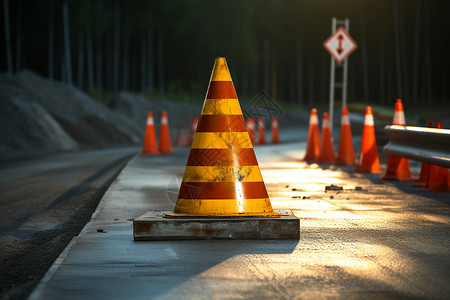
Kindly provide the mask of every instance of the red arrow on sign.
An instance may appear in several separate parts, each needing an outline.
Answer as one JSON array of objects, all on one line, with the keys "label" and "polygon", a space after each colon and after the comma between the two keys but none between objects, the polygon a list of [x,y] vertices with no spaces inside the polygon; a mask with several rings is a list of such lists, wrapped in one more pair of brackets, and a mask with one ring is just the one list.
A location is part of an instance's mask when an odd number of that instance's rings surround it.
[{"label": "red arrow on sign", "polygon": [[337,38],[339,41],[339,45],[337,49],[336,50],[339,55],[341,55],[342,51],[343,53],[342,42],[344,38],[342,34],[340,34]]}]

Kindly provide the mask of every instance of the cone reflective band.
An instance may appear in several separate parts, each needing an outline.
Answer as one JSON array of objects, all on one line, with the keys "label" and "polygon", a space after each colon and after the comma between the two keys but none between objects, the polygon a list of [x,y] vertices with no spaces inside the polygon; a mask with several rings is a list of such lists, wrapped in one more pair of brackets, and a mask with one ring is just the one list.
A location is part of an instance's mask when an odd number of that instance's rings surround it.
[{"label": "cone reflective band", "polygon": [[320,145],[319,156],[317,160],[320,163],[326,163],[330,164],[335,162],[335,157],[333,141],[330,129],[330,123],[328,113],[325,112],[323,115],[322,134]]},{"label": "cone reflective band", "polygon": [[167,217],[279,217],[280,215],[273,211],[246,126],[226,62],[225,58],[220,57],[216,59],[197,129],[195,134],[173,215],[168,213]]},{"label": "cone reflective band", "polygon": [[143,148],[141,152],[141,155],[154,155],[158,154],[157,144],[156,139],[153,116],[152,112],[149,112],[147,117],[145,135],[144,137]]},{"label": "cone reflective band", "polygon": [[[388,158],[388,162],[386,172],[382,179],[385,180],[397,180],[404,181],[413,180],[409,167],[409,160],[405,158],[401,157],[395,156],[390,155]],[[395,106],[393,121],[393,125],[405,126],[405,119],[403,107],[401,99],[397,99]]]},{"label": "cone reflective band", "polygon": [[171,146],[171,142],[169,129],[167,113],[166,111],[162,111],[161,120],[160,135],[159,140],[160,138],[159,145],[159,150],[161,153],[165,153],[167,154],[172,153]]},{"label": "cone reflective band", "polygon": [[275,117],[273,117],[272,120],[272,124],[271,124],[272,129],[271,138],[271,143],[274,144],[280,143],[279,137],[278,124],[278,119]]},{"label": "cone reflective band", "polygon": [[320,148],[319,141],[319,135],[318,122],[317,109],[313,108],[310,113],[309,126],[307,141],[306,152],[304,159],[306,161],[316,161],[319,155]]},{"label": "cone reflective band", "polygon": [[377,151],[375,135],[374,122],[372,108],[368,106],[365,113],[364,126],[359,158],[357,166],[355,171],[358,172],[376,173],[380,173],[380,168],[378,155]]},{"label": "cone reflective band", "polygon": [[355,156],[353,144],[350,124],[347,107],[344,106],[343,111],[342,109],[341,128],[340,135],[338,152],[338,156],[336,160],[336,164],[345,165],[355,165]]}]

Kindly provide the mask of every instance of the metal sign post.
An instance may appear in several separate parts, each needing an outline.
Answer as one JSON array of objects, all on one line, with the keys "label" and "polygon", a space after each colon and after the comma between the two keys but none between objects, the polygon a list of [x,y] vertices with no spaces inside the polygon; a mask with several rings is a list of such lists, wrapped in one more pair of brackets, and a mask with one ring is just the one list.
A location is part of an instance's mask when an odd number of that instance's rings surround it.
[{"label": "metal sign post", "polygon": [[[329,109],[330,129],[332,132],[333,126],[334,96],[335,88],[342,88],[342,107],[347,106],[347,88],[348,66],[348,62],[346,59],[358,46],[348,33],[349,29],[349,19],[341,20],[337,20],[336,18],[332,18],[332,34],[323,44],[331,55],[330,74],[330,88]],[[335,77],[335,71],[336,67],[341,68],[343,73],[342,78],[342,82],[336,82]],[[342,26],[336,29],[338,25]]]}]

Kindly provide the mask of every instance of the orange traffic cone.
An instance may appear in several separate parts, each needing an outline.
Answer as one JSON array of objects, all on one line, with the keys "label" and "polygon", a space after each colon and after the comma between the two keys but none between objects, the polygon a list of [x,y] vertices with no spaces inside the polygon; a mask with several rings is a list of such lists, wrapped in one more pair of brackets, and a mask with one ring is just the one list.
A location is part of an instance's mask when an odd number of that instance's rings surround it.
[{"label": "orange traffic cone", "polygon": [[[426,190],[434,192],[443,192],[450,191],[450,180],[449,169],[441,166],[433,165],[429,165],[429,171],[426,186]],[[435,128],[442,128],[440,121],[437,121]]]},{"label": "orange traffic cone", "polygon": [[336,164],[341,165],[355,165],[355,156],[353,144],[352,137],[351,129],[349,119],[347,107],[344,106],[343,111],[342,109],[341,128],[340,135],[338,152],[338,156],[336,160]]},{"label": "orange traffic cone", "polygon": [[195,132],[197,128],[199,119],[197,118],[196,117],[193,121],[191,128],[190,136],[189,141],[189,145],[191,145],[194,137]]},{"label": "orange traffic cone", "polygon": [[179,132],[177,144],[179,146],[188,146],[188,142],[185,135],[184,129],[180,129]]},{"label": "orange traffic cone", "polygon": [[174,212],[165,217],[279,217],[280,215],[273,211],[251,142],[226,62],[225,58],[220,57],[216,60],[196,133],[195,134]]},{"label": "orange traffic cone", "polygon": [[250,138],[253,144],[255,141],[255,122],[253,118],[248,118],[246,126],[247,126],[247,128]]},{"label": "orange traffic cone", "polygon": [[[411,175],[409,167],[409,160],[405,158],[396,156],[388,156],[388,162],[387,169],[385,175],[380,179],[387,180],[398,180],[403,181],[414,180]],[[405,126],[405,119],[403,107],[401,99],[397,99],[395,106],[395,110],[392,124],[395,125]]]},{"label": "orange traffic cone", "polygon": [[153,116],[152,112],[149,112],[148,114],[146,128],[143,145],[143,148],[140,154],[143,155],[154,155],[159,154],[158,152],[156,138],[154,124]]},{"label": "orange traffic cone", "polygon": [[379,162],[379,158],[377,152],[375,135],[374,122],[372,109],[369,105],[366,109],[365,116],[363,133],[361,146],[359,158],[357,166],[355,172],[377,173],[381,173]]},{"label": "orange traffic cone", "polygon": [[305,161],[315,161],[318,159],[319,155],[320,148],[319,141],[319,135],[318,122],[317,109],[313,108],[310,113],[309,126],[307,141],[306,154],[304,158]]},{"label": "orange traffic cone", "polygon": [[163,111],[161,117],[161,122],[159,148],[159,152],[168,154],[172,153],[171,146],[170,134],[169,129],[167,113],[166,111]]},{"label": "orange traffic cone", "polygon": [[335,159],[335,155],[332,136],[331,137],[330,124],[329,117],[327,112],[324,112],[323,115],[322,131],[321,138],[319,154],[318,160],[316,160],[320,163],[325,163],[329,164],[334,163]]},{"label": "orange traffic cone", "polygon": [[259,145],[265,144],[266,143],[265,134],[265,125],[264,118],[260,117],[258,119],[258,127],[259,139],[257,143]]},{"label": "orange traffic cone", "polygon": [[[419,180],[415,183],[414,182],[413,186],[418,187],[422,187],[426,186],[427,180],[428,180],[429,168],[430,165],[427,163],[423,162],[421,168]],[[429,121],[427,125],[428,128],[432,128],[433,127],[431,121]]]},{"label": "orange traffic cone", "polygon": [[278,119],[275,117],[273,117],[272,120],[272,124],[271,124],[272,129],[271,138],[271,143],[274,144],[280,143],[279,137],[278,124]]}]

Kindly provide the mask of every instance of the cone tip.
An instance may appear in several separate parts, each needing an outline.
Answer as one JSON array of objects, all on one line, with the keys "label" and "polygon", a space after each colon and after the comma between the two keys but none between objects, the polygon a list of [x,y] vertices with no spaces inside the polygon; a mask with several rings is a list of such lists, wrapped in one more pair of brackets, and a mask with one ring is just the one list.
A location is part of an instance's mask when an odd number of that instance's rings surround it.
[{"label": "cone tip", "polygon": [[317,109],[315,108],[314,107],[311,111],[311,115],[317,115]]},{"label": "cone tip", "polygon": [[372,115],[373,113],[371,106],[367,106],[365,114],[367,115],[368,114]]},{"label": "cone tip", "polygon": [[324,121],[325,119],[328,120],[329,118],[329,116],[327,112],[325,112],[324,111],[323,116]]},{"label": "cone tip", "polygon": [[225,57],[217,57],[214,66],[210,81],[232,81],[231,78]]},{"label": "cone tip", "polygon": [[433,127],[432,122],[433,121],[428,121],[427,127],[430,128],[432,128]]},{"label": "cone tip", "polygon": [[442,128],[441,122],[439,119],[436,123],[435,129],[436,128],[440,128],[438,129]]},{"label": "cone tip", "polygon": [[167,116],[167,114],[166,110],[163,110],[162,113],[162,117]]},{"label": "cone tip", "polygon": [[343,115],[348,115],[348,110],[346,106],[344,106],[342,112]]},{"label": "cone tip", "polygon": [[151,110],[149,113],[148,111],[148,115],[147,118],[153,118],[153,114]]}]

